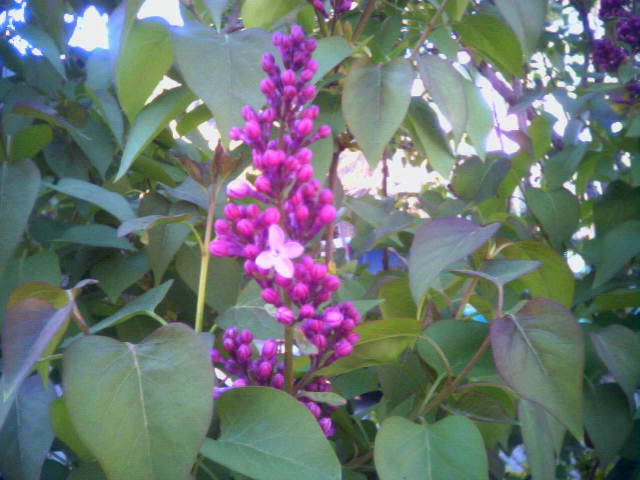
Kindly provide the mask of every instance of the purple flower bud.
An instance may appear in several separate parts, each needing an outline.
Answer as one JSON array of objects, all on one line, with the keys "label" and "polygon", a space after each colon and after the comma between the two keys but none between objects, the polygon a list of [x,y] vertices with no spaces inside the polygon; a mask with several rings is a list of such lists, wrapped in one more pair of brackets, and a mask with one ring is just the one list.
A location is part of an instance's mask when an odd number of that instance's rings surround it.
[{"label": "purple flower bud", "polygon": [[235,388],[248,386],[248,382],[244,379],[242,378],[238,378],[233,382],[232,386]]},{"label": "purple flower bud", "polygon": [[269,194],[271,191],[271,183],[269,179],[267,177],[263,176],[258,176],[254,182],[254,187],[255,185],[256,190],[262,193]]},{"label": "purple flower bud", "polygon": [[323,224],[329,224],[335,220],[336,216],[336,210],[333,205],[327,204],[322,207],[319,213],[318,217],[319,221]]},{"label": "purple flower bud", "polygon": [[246,207],[246,213],[249,218],[253,219],[257,219],[261,212],[259,207],[255,204],[251,204]]},{"label": "purple flower bud", "polygon": [[324,319],[327,324],[331,328],[336,328],[341,325],[342,321],[344,320],[344,316],[338,310],[334,309],[330,309],[325,312]]},{"label": "purple flower bud", "polygon": [[219,240],[215,240],[209,243],[209,253],[214,256],[219,257],[225,257],[229,255],[229,243],[225,241]]},{"label": "purple flower bud", "polygon": [[260,249],[254,244],[247,244],[243,249],[243,253],[244,257],[252,260],[255,259],[260,252]]},{"label": "purple flower bud", "polygon": [[312,305],[308,304],[305,304],[300,307],[300,316],[303,318],[312,318],[315,313],[315,309]]},{"label": "purple flower bud", "polygon": [[326,437],[331,437],[336,434],[335,433],[335,428],[332,421],[329,417],[322,417],[318,422],[323,432]]},{"label": "purple flower bud", "polygon": [[321,138],[326,138],[330,136],[332,131],[331,132],[331,128],[327,125],[323,125],[321,126],[320,126],[317,132],[318,137]]},{"label": "purple flower bud", "polygon": [[270,123],[274,122],[277,117],[277,114],[274,108],[269,107],[264,111],[263,116],[264,121]]},{"label": "purple flower bud", "polygon": [[245,329],[240,332],[238,337],[241,342],[245,344],[250,344],[253,340],[253,335],[251,331],[246,329]]},{"label": "purple flower bud", "polygon": [[266,73],[268,73],[272,70],[275,65],[275,60],[274,56],[270,53],[265,53],[262,58],[261,65],[263,69]]},{"label": "purple flower bud", "polygon": [[311,105],[301,113],[304,118],[308,118],[313,121],[317,118],[320,112],[319,106],[315,105]]},{"label": "purple flower bud", "polygon": [[257,121],[252,120],[245,123],[244,130],[248,138],[252,140],[256,140],[261,137],[262,131]]},{"label": "purple flower bud", "polygon": [[257,271],[257,267],[254,261],[250,259],[249,259],[244,262],[243,267],[245,274],[249,276],[253,276]]},{"label": "purple flower bud", "polygon": [[229,225],[226,221],[221,219],[217,219],[214,224],[214,231],[215,231],[217,235],[223,235],[229,232]]},{"label": "purple flower bud", "polygon": [[295,41],[299,43],[305,41],[305,35],[303,29],[298,25],[293,25],[291,28],[291,36]]},{"label": "purple flower bud", "polygon": [[298,300],[304,300],[308,297],[309,293],[309,289],[307,285],[305,283],[299,282],[293,287],[293,288],[291,292],[292,297]]},{"label": "purple flower bud", "polygon": [[327,291],[322,291],[316,295],[316,300],[318,303],[322,303],[330,299],[331,295],[331,293]]},{"label": "purple flower bud", "polygon": [[210,359],[212,363],[217,363],[221,361],[222,359],[220,352],[216,349],[210,349]]},{"label": "purple flower bud", "polygon": [[238,179],[229,183],[227,187],[227,195],[234,199],[241,199],[247,196],[251,193],[251,187],[246,181]]},{"label": "purple flower bud", "polygon": [[265,210],[263,218],[265,224],[267,225],[271,225],[278,224],[280,221],[280,217],[281,219],[280,213],[277,208],[273,207],[270,207]]},{"label": "purple flower bud", "polygon": [[313,155],[313,154],[311,150],[307,148],[303,148],[297,153],[297,157],[299,161],[303,164],[307,164],[311,162]]},{"label": "purple flower bud", "polygon": [[236,359],[240,362],[244,362],[248,360],[252,356],[252,352],[251,347],[245,344],[242,344],[237,348],[236,353]]},{"label": "purple flower bud", "polygon": [[339,278],[333,275],[329,274],[322,280],[323,287],[332,292],[338,290],[340,286],[340,282]]},{"label": "purple flower bud", "polygon": [[305,49],[309,52],[314,52],[317,47],[317,42],[315,39],[311,38],[305,42]]},{"label": "purple flower bud", "polygon": [[246,237],[250,237],[253,233],[254,229],[253,222],[247,219],[241,219],[236,223],[235,227],[238,233]]},{"label": "purple flower bud", "polygon": [[270,288],[266,288],[261,292],[261,296],[264,301],[269,304],[277,305],[280,301],[280,297],[278,293],[274,289]]},{"label": "purple flower bud", "polygon": [[266,361],[263,361],[259,363],[256,373],[257,377],[261,380],[266,380],[271,376],[273,368],[273,366],[270,362]]},{"label": "purple flower bud", "polygon": [[279,307],[276,313],[276,320],[280,323],[284,325],[290,325],[294,323],[295,319],[295,315],[293,311],[287,307],[283,306]]},{"label": "purple flower bud", "polygon": [[348,342],[352,345],[356,344],[360,339],[360,335],[356,332],[350,332],[345,337]]},{"label": "purple flower bud", "polygon": [[296,219],[301,222],[302,222],[306,221],[309,217],[309,211],[308,207],[304,204],[301,204],[296,207],[295,212]]},{"label": "purple flower bud", "polygon": [[303,83],[306,83],[312,80],[314,76],[315,75],[313,71],[306,69],[300,73],[300,78]]},{"label": "purple flower bud", "polygon": [[326,337],[322,334],[317,334],[312,338],[312,343],[317,347],[319,351],[323,351],[326,347],[327,343],[327,341]]},{"label": "purple flower bud", "polygon": [[256,111],[250,105],[246,105],[241,108],[241,114],[245,120],[246,121],[256,121],[258,118]]},{"label": "purple flower bud", "polygon": [[333,204],[334,198],[332,191],[328,189],[324,189],[320,191],[319,195],[319,199],[320,203],[329,205]]},{"label": "purple flower bud", "polygon": [[348,356],[352,353],[353,349],[353,347],[351,343],[346,340],[341,340],[336,343],[335,352],[338,357],[343,357]]},{"label": "purple flower bud", "polygon": [[224,213],[225,217],[229,220],[231,221],[235,221],[240,218],[240,212],[238,208],[235,204],[230,203],[226,205],[225,204]]},{"label": "purple flower bud", "polygon": [[321,408],[314,402],[310,401],[304,403],[305,407],[310,411],[315,418],[319,418],[321,416],[322,412]]},{"label": "purple flower bud", "polygon": [[291,283],[291,279],[286,277],[284,277],[278,274],[276,274],[276,284],[281,287],[285,288],[289,286]]},{"label": "purple flower bud", "polygon": [[295,129],[297,134],[303,137],[309,135],[313,128],[313,121],[307,118],[304,118],[296,122]]},{"label": "purple flower bud", "polygon": [[300,163],[296,157],[290,156],[285,160],[284,166],[289,170],[292,171],[297,171],[300,167]]},{"label": "purple flower bud", "polygon": [[298,170],[297,175],[297,179],[301,182],[306,182],[310,180],[313,176],[314,170],[311,164],[305,164]]},{"label": "purple flower bud", "polygon": [[298,90],[293,86],[288,85],[283,88],[283,95],[287,100],[291,100],[295,99],[298,94]]},{"label": "purple flower bud", "polygon": [[320,333],[324,330],[324,326],[322,321],[317,319],[310,319],[305,322],[305,323],[308,330],[309,331],[315,334],[319,334]]},{"label": "purple flower bud", "polygon": [[270,78],[268,77],[261,80],[259,85],[262,93],[267,96],[271,96],[275,93],[276,87],[275,82]]},{"label": "purple flower bud", "polygon": [[286,69],[281,75],[281,80],[284,86],[285,85],[295,85],[296,81],[296,75],[294,71],[290,69]]},{"label": "purple flower bud", "polygon": [[267,167],[272,168],[277,167],[284,160],[285,156],[284,152],[280,150],[276,150],[268,149],[264,154],[263,158],[264,162]]},{"label": "purple flower bud", "polygon": [[278,373],[273,376],[272,382],[272,386],[277,389],[282,389],[284,386],[285,381],[284,376],[280,373]]},{"label": "purple flower bud", "polygon": [[274,358],[277,353],[278,345],[276,341],[272,339],[267,339],[262,347],[262,357],[267,360]]},{"label": "purple flower bud", "polygon": [[234,339],[226,337],[228,338],[224,338],[222,343],[223,349],[229,353],[233,352],[236,348],[235,344]]},{"label": "purple flower bud", "polygon": [[232,127],[229,132],[229,138],[232,140],[237,141],[241,140],[242,136],[242,130],[238,127]]},{"label": "purple flower bud", "polygon": [[306,85],[301,89],[300,94],[301,100],[302,102],[306,102],[312,100],[316,95],[316,90],[315,86],[311,85]]},{"label": "purple flower bud", "polygon": [[314,264],[312,268],[311,269],[311,275],[313,279],[317,281],[321,280],[327,275],[328,271],[327,266],[324,264]]},{"label": "purple flower bud", "polygon": [[342,331],[346,332],[350,332],[351,331],[355,328],[355,323],[353,319],[347,318],[342,322],[341,327]]}]

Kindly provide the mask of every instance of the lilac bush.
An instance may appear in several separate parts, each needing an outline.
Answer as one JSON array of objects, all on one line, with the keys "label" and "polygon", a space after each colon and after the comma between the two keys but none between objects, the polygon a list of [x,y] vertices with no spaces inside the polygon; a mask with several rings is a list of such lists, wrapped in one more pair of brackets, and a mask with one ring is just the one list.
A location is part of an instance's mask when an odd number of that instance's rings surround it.
[{"label": "lilac bush", "polygon": [[[251,346],[253,336],[250,331],[230,328],[224,333],[222,345],[227,357],[217,350],[211,352],[212,361],[229,375],[226,387],[216,387],[216,395],[230,387],[260,385],[283,389],[298,397],[317,418],[326,436],[333,436],[334,428],[328,415],[331,409],[321,406],[304,396],[305,392],[327,392],[331,387],[328,380],[313,373],[339,358],[350,355],[359,337],[354,330],[360,319],[360,314],[351,302],[330,305],[331,296],[340,286],[340,281],[321,259],[311,257],[312,245],[318,245],[321,234],[336,218],[332,191],[322,187],[320,181],[313,176],[311,143],[331,135],[331,130],[326,124],[314,129],[314,122],[319,114],[319,107],[307,104],[316,96],[316,88],[310,83],[319,67],[312,57],[317,41],[306,37],[300,26],[293,26],[290,35],[275,32],[272,43],[279,49],[283,69],[269,52],[263,56],[262,67],[267,76],[259,85],[268,103],[259,112],[246,105],[241,112],[246,122],[242,128],[233,128],[230,133],[231,139],[243,142],[252,148],[253,167],[259,173],[252,181],[238,180],[231,183],[227,190],[228,196],[238,202],[229,202],[224,209],[225,218],[215,221],[216,239],[211,242],[209,250],[213,256],[244,258],[244,272],[260,285],[262,299],[276,308],[276,318],[289,333],[298,328],[314,348],[308,372],[296,382],[287,366],[287,351],[291,349],[291,341],[286,339],[283,346],[273,339],[267,340],[262,346],[261,354],[255,358]],[[278,350],[284,350],[286,362],[278,362]]]}]

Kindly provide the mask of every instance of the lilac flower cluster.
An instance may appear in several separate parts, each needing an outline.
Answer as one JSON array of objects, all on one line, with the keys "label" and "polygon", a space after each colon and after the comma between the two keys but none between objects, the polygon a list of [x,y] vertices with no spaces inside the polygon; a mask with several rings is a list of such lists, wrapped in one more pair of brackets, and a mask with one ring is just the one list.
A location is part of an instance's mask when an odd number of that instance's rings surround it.
[{"label": "lilac flower cluster", "polygon": [[630,81],[625,86],[624,92],[621,96],[620,94],[612,96],[612,101],[618,104],[632,105],[640,100],[640,81]]},{"label": "lilac flower cluster", "polygon": [[[333,306],[325,305],[340,286],[340,279],[329,272],[327,266],[304,254],[306,246],[337,218],[331,190],[322,188],[321,184],[313,175],[311,143],[331,135],[330,127],[323,125],[315,130],[314,123],[319,114],[319,107],[307,104],[316,96],[316,90],[311,82],[319,66],[312,56],[317,41],[307,38],[300,26],[292,26],[290,35],[275,32],[272,43],[278,48],[282,61],[282,68],[270,52],[263,56],[262,67],[267,75],[259,84],[267,102],[266,107],[258,111],[247,105],[241,110],[245,123],[242,128],[234,127],[230,132],[230,139],[242,141],[252,148],[253,166],[257,174],[252,181],[238,180],[231,183],[227,189],[229,198],[243,202],[229,202],[224,209],[225,219],[218,219],[214,225],[216,238],[208,247],[213,256],[244,258],[244,272],[260,285],[262,299],[276,308],[276,320],[287,327],[299,329],[315,348],[307,375],[293,386],[293,391],[317,418],[322,429],[328,437],[334,433],[327,406],[322,407],[303,395],[305,391],[325,391],[331,387],[327,379],[313,378],[313,372],[342,357],[350,355],[359,338],[354,328],[360,321],[360,314],[350,301]],[[251,385],[269,386],[282,389],[285,383],[284,366],[278,359],[279,343],[272,339],[266,341],[259,356],[254,359],[251,332],[227,329],[222,340],[225,354],[212,350],[212,361],[231,376],[223,388]]]},{"label": "lilac flower cluster", "polygon": [[609,72],[616,72],[626,58],[626,54],[623,49],[610,39],[594,40],[593,47],[593,61],[598,71]]},{"label": "lilac flower cluster", "polygon": [[[352,6],[353,2],[352,0],[330,0],[331,8],[335,16],[338,16],[345,12],[350,10]],[[326,9],[322,0],[309,0],[313,7],[324,17],[328,17],[329,15]]]},{"label": "lilac flower cluster", "polygon": [[616,29],[616,34],[618,41],[624,42],[630,45],[634,50],[640,48],[640,16],[626,16],[628,17],[621,18],[618,23]]},{"label": "lilac flower cluster", "polygon": [[628,0],[601,0],[599,16],[602,20],[607,20],[622,17],[628,15],[629,12],[624,8],[628,4]]}]

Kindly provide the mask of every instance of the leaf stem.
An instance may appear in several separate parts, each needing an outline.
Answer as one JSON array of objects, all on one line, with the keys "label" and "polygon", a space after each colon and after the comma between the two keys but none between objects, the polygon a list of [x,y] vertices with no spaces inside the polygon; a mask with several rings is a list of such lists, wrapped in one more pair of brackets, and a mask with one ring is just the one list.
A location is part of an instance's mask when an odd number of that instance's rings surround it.
[{"label": "leaf stem", "polygon": [[442,1],[435,13],[422,33],[413,49],[411,50],[412,55],[417,56],[420,48],[426,41],[430,33],[434,30],[439,19],[444,11],[449,0],[442,0]]},{"label": "leaf stem", "polygon": [[206,295],[206,286],[210,256],[208,250],[208,246],[211,240],[213,222],[215,215],[216,199],[218,195],[220,187],[220,183],[216,182],[215,175],[212,174],[212,181],[209,187],[209,198],[204,240],[200,245],[201,255],[201,260],[199,280],[195,324],[195,331],[199,333],[203,331],[204,310]]},{"label": "leaf stem", "polygon": [[465,292],[462,298],[455,316],[456,319],[460,319],[463,318],[465,308],[469,301],[478,283],[479,279],[477,277],[472,279]]},{"label": "leaf stem", "polygon": [[477,351],[469,362],[455,379],[451,383],[444,387],[432,402],[426,406],[424,413],[425,414],[431,411],[445,401],[456,389],[460,382],[464,379],[477,363],[481,357],[489,347],[491,342],[489,336],[487,336]]},{"label": "leaf stem", "polygon": [[375,6],[376,0],[369,0],[363,11],[355,28],[352,37],[352,42],[355,43],[357,39],[363,31],[365,26],[373,11]]},{"label": "leaf stem", "polygon": [[285,364],[284,370],[285,380],[285,388],[288,393],[293,394],[293,326],[288,324],[285,328],[285,344],[284,342],[285,350],[284,356]]},{"label": "leaf stem", "polygon": [[77,325],[84,335],[91,335],[91,332],[85,321],[74,300],[70,298],[70,301],[74,301],[73,309],[72,311],[74,320]]}]

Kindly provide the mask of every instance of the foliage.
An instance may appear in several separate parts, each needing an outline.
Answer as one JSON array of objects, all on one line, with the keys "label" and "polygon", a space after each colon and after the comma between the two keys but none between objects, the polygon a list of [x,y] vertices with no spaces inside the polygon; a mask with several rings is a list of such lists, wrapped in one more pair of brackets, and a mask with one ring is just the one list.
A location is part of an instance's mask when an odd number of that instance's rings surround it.
[{"label": "foliage", "polygon": [[[163,18],[137,19],[143,0],[32,0],[21,3],[3,2],[0,93],[0,477],[5,480],[94,479],[383,479],[640,479],[640,337],[639,249],[640,217],[640,77],[638,69],[640,1],[446,0],[420,1],[184,0],[179,4],[184,26],[171,26]],[[314,230],[303,246],[341,286],[327,306],[348,305],[362,321],[334,357],[269,296],[251,278],[264,279],[237,259],[209,255],[215,220],[227,216],[227,193],[246,208],[257,203],[237,195],[238,178],[260,184],[249,146],[238,132],[250,110],[264,107],[261,58],[277,50],[271,42],[273,32],[291,33],[295,23],[317,40],[315,72],[309,73],[321,124],[330,125],[312,146],[314,173],[338,209],[322,215],[322,232]],[[109,50],[86,51],[68,44],[78,19],[90,4],[109,14]],[[287,379],[257,387],[232,368],[241,348],[243,357],[264,359]],[[349,187],[345,173],[356,156],[381,174],[382,183],[364,194]],[[428,172],[420,191],[407,191],[395,170]],[[220,139],[201,133],[213,125]],[[10,12],[23,7],[24,22]],[[25,55],[14,47],[19,41],[27,44]]]}]

